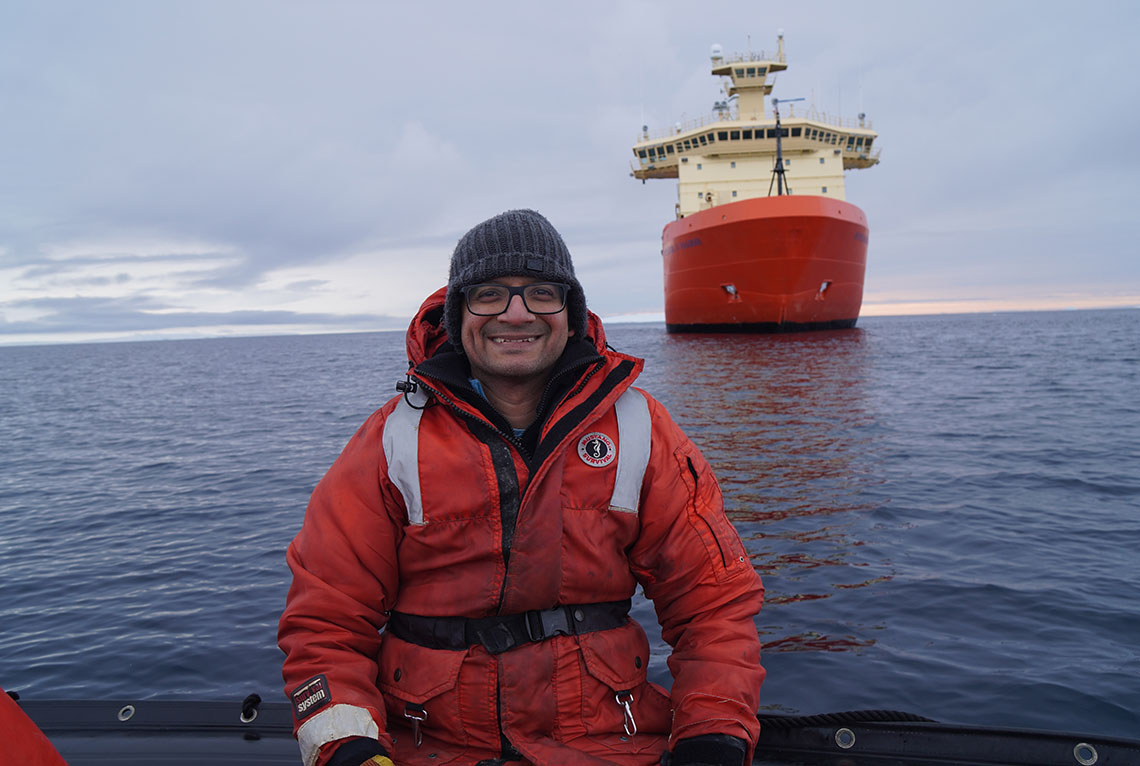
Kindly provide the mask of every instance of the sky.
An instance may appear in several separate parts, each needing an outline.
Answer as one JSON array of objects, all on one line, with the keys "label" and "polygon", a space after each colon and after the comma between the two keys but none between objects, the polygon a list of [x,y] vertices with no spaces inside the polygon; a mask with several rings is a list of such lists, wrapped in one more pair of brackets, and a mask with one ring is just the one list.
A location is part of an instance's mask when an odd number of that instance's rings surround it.
[{"label": "sky", "polygon": [[662,318],[661,229],[673,216],[676,181],[631,179],[632,147],[640,132],[711,113],[722,83],[710,74],[709,47],[719,43],[727,53],[772,50],[782,29],[789,69],[776,77],[774,96],[806,99],[820,110],[850,118],[863,111],[879,135],[880,165],[846,174],[847,199],[865,210],[871,229],[863,315],[1140,306],[1140,218],[1135,211],[1140,125],[1140,82],[1133,72],[1140,6],[1130,2],[881,2],[596,2],[391,2],[356,0],[6,0],[0,4],[0,344],[9,344],[403,329],[425,296],[445,283],[451,250],[467,228],[506,209],[529,207],[543,212],[564,235],[592,311],[608,318]]}]

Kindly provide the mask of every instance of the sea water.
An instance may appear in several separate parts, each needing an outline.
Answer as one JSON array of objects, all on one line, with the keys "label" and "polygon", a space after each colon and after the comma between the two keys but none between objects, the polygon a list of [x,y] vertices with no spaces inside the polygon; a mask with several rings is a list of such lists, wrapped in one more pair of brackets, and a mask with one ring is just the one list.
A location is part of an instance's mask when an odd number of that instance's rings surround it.
[{"label": "sea water", "polygon": [[[761,698],[765,711],[804,714],[867,708],[904,710],[947,722],[1031,727],[1140,738],[1140,310],[864,318],[854,330],[786,335],[667,335],[661,325],[614,325],[607,330],[612,346],[647,360],[639,383],[664,403],[716,469],[731,517],[767,587],[766,605],[756,621],[769,674]],[[32,699],[240,699],[251,692],[283,700],[275,629],[290,579],[283,552],[299,528],[309,493],[361,422],[391,395],[406,366],[402,333],[373,333],[0,348],[0,686]],[[670,682],[651,605],[639,599],[634,612],[655,638],[654,680]]]}]

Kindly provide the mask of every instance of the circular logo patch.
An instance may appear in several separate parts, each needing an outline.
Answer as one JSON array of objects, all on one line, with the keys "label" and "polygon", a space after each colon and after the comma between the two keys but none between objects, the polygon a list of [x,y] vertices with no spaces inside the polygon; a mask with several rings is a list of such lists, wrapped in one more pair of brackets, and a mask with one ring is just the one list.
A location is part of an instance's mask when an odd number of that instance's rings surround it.
[{"label": "circular logo patch", "polygon": [[601,432],[593,432],[582,437],[578,444],[578,454],[585,463],[594,467],[603,467],[611,463],[616,455],[616,448],[611,438]]}]

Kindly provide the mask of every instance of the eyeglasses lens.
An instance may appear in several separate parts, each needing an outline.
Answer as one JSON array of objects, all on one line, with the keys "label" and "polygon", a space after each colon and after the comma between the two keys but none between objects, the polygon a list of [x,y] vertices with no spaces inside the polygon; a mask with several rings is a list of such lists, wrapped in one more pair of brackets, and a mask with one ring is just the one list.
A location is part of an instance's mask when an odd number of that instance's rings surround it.
[{"label": "eyeglasses lens", "polygon": [[517,287],[495,284],[482,284],[466,288],[467,307],[473,314],[487,316],[500,314],[506,311],[514,294],[522,295],[525,307],[532,314],[551,314],[560,312],[564,308],[566,297],[566,287],[556,283],[536,283]]}]

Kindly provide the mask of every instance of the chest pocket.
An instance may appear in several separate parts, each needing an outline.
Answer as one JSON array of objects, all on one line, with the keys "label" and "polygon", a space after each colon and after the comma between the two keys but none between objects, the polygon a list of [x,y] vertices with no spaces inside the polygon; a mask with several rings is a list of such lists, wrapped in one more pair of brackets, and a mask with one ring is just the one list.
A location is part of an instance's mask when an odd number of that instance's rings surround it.
[{"label": "chest pocket", "polygon": [[[637,514],[642,483],[651,451],[651,423],[647,400],[641,393],[631,388],[622,394],[615,404],[619,443],[613,491],[609,502],[610,510]],[[419,401],[409,403],[405,397],[385,421],[382,442],[388,467],[388,475],[403,497],[410,525],[424,525],[423,493],[420,472],[419,438],[423,410]]]}]

